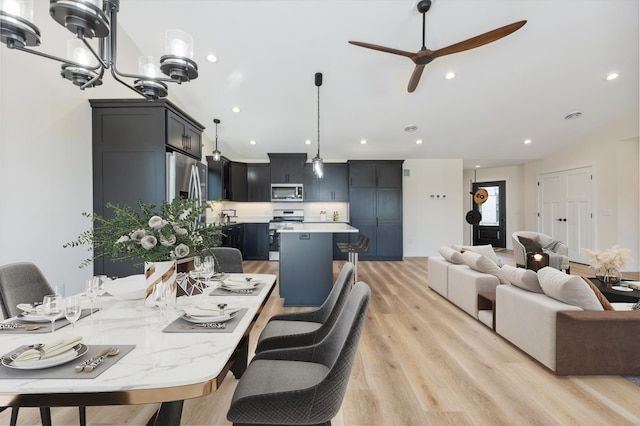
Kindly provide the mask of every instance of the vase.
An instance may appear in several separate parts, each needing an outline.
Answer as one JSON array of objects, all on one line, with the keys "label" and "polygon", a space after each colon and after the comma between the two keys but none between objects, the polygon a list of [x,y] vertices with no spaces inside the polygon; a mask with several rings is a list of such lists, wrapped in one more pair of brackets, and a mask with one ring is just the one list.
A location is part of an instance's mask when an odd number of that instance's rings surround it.
[{"label": "vase", "polygon": [[613,285],[618,283],[621,279],[621,275],[620,271],[616,268],[612,267],[606,267],[602,266],[602,267],[596,269],[595,275],[598,280],[608,285]]},{"label": "vase", "polygon": [[175,260],[170,261],[152,262],[145,262],[145,279],[146,283],[145,306],[150,307],[163,307],[174,303],[176,298],[177,288],[177,264]]}]

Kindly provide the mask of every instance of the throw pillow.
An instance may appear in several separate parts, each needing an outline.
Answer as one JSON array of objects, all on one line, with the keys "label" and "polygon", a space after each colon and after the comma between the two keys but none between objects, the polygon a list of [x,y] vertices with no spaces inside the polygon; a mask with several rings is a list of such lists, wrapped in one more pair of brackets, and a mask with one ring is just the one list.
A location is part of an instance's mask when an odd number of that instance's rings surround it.
[{"label": "throw pillow", "polygon": [[462,253],[462,257],[466,265],[475,270],[479,272],[490,274],[496,276],[499,280],[501,284],[508,284],[508,281],[504,280],[500,275],[500,269],[494,261],[483,255],[470,251],[466,251]]},{"label": "throw pillow", "polygon": [[585,310],[596,311],[603,311],[604,309],[593,292],[580,276],[566,274],[556,269],[547,266],[541,269],[537,273],[540,285],[547,296],[568,304],[579,307]]},{"label": "throw pillow", "polygon": [[531,238],[529,238],[522,236],[518,236],[519,241],[523,245],[525,249],[525,253],[532,252],[542,252],[542,247],[540,243],[536,240]]},{"label": "throw pillow", "polygon": [[589,279],[583,277],[584,280],[594,293],[600,303],[605,311],[608,310],[616,310],[601,292],[596,285],[592,283]]},{"label": "throw pillow", "polygon": [[500,277],[514,285],[525,290],[537,293],[543,293],[543,291],[538,280],[537,272],[527,269],[514,267],[510,265],[503,265],[500,269]]},{"label": "throw pillow", "polygon": [[491,244],[486,245],[470,246],[459,246],[453,245],[452,248],[461,252],[470,251],[483,255],[487,257],[496,263],[500,267],[502,266],[502,262],[497,256]]},{"label": "throw pillow", "polygon": [[451,248],[446,246],[442,246],[439,250],[440,255],[445,259],[450,262],[456,264],[463,264],[464,262],[462,257],[462,253]]}]

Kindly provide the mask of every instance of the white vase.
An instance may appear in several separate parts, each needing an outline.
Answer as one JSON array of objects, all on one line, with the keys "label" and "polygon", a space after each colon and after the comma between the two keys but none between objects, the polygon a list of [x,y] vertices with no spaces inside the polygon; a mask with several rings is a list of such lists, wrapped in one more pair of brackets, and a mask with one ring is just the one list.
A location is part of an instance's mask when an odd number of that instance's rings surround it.
[{"label": "white vase", "polygon": [[145,262],[145,275],[146,285],[145,306],[150,307],[162,307],[174,303],[176,298],[177,288],[177,264],[175,260],[170,261],[152,262]]}]

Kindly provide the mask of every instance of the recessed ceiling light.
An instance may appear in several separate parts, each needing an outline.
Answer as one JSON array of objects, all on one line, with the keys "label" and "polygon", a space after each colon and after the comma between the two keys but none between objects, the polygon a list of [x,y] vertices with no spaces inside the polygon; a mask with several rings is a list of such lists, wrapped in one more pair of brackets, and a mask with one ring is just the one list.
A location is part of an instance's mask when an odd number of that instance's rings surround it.
[{"label": "recessed ceiling light", "polygon": [[238,113],[240,112],[240,108],[236,106],[235,105],[232,109],[232,110],[234,113]]},{"label": "recessed ceiling light", "polygon": [[364,145],[365,144],[368,142],[364,139],[363,138],[360,142],[360,144]]},{"label": "recessed ceiling light", "polygon": [[608,74],[605,78],[606,81],[609,81],[617,79],[619,76],[619,74],[614,72],[615,73],[612,73]]},{"label": "recessed ceiling light", "polygon": [[415,132],[417,130],[417,126],[413,125],[410,125],[404,128],[405,133],[406,132]]},{"label": "recessed ceiling light", "polygon": [[449,71],[451,72],[446,73],[445,75],[445,79],[449,80],[455,78],[456,75],[455,72]]},{"label": "recessed ceiling light", "polygon": [[249,143],[252,145],[256,145],[256,141],[255,140],[251,140]]},{"label": "recessed ceiling light", "polygon": [[416,144],[418,144],[418,145],[423,143],[424,142],[420,139],[418,139],[417,141],[416,139]]},{"label": "recessed ceiling light", "polygon": [[564,118],[566,120],[571,120],[580,118],[582,115],[582,113],[578,111],[576,111],[566,115]]},{"label": "recessed ceiling light", "polygon": [[217,57],[213,54],[208,54],[206,57],[207,61],[213,63],[217,62]]},{"label": "recessed ceiling light", "polygon": [[310,140],[306,140],[305,143],[305,144],[310,145],[311,143],[311,141]]},{"label": "recessed ceiling light", "polygon": [[523,143],[526,145],[531,144],[532,142],[532,140],[530,139],[525,139]]},{"label": "recessed ceiling light", "polygon": [[475,165],[475,168],[479,168],[482,166],[478,165]]}]

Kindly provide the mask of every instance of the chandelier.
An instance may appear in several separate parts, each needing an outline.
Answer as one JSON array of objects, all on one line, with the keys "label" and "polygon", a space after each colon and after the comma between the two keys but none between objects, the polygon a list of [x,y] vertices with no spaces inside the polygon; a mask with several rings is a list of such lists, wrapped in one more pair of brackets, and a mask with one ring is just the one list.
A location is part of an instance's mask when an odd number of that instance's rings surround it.
[{"label": "chandelier", "polygon": [[[119,0],[50,0],[49,12],[52,18],[76,36],[67,42],[67,58],[56,57],[30,48],[41,44],[40,30],[33,23],[33,0],[0,0],[0,19],[1,41],[10,49],[14,49],[62,62],[61,75],[82,90],[101,85],[104,72],[109,69],[115,80],[148,99],[153,100],[167,96],[167,82],[182,84],[198,77],[197,63],[193,60],[193,39],[186,33],[179,30],[167,30],[165,38],[165,53],[160,59],[159,70],[168,77],[162,77],[151,56],[139,57],[138,69],[139,75],[120,72],[117,68],[117,14],[119,10]],[[99,39],[97,52],[87,39]],[[133,79],[133,84],[125,82],[123,78]],[[92,65],[95,59],[97,64]]]}]

